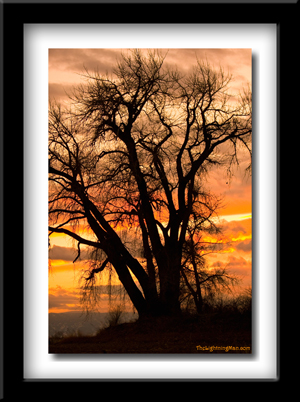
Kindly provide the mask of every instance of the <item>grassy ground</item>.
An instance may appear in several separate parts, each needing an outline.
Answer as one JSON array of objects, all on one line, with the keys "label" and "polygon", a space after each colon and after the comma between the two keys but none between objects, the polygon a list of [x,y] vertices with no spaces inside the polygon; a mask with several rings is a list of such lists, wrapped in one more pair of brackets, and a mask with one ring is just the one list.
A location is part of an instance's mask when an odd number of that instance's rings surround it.
[{"label": "grassy ground", "polygon": [[76,336],[60,339],[52,338],[49,344],[49,353],[95,354],[108,353],[112,354],[137,353],[144,354],[183,353],[187,354],[194,353],[206,353],[210,354],[223,353],[251,353],[251,315],[236,312],[208,313],[201,315],[182,315],[178,317],[164,317],[141,320],[131,323],[125,323],[111,326],[102,330],[95,336]]}]

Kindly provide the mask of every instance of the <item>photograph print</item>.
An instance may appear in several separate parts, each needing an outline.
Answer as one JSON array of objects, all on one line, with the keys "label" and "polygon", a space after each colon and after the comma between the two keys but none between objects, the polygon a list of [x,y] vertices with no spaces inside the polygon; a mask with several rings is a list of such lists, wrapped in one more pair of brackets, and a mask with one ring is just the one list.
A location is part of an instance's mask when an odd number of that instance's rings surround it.
[{"label": "photograph print", "polygon": [[49,261],[48,265],[49,303],[49,353],[54,354],[245,354],[251,354],[252,292],[252,49],[49,49],[48,59],[49,77],[48,129]]}]

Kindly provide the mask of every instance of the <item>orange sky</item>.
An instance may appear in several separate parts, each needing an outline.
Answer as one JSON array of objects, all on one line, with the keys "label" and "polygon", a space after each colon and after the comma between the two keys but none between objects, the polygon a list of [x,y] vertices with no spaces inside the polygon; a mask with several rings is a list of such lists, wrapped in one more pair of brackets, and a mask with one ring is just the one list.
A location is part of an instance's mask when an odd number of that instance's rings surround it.
[{"label": "orange sky", "polygon": [[[219,218],[222,225],[224,237],[231,240],[231,244],[220,252],[208,256],[208,264],[212,267],[226,267],[231,272],[240,277],[242,287],[251,287],[252,235],[251,202],[252,194],[251,177],[245,177],[244,169],[247,165],[248,160],[241,162],[240,169],[234,171],[234,175],[229,181],[225,170],[215,169],[209,177],[209,188],[215,193],[223,197],[224,208],[219,211]],[[96,69],[101,73],[109,72],[120,54],[120,49],[49,49],[49,97],[64,102],[68,101],[66,93],[70,93],[73,86],[83,81],[81,75],[86,67],[91,72]],[[49,272],[49,312],[81,311],[82,307],[80,303],[80,292],[78,288],[78,281],[83,265],[83,261],[72,263],[76,255],[75,245],[70,239],[61,234],[52,234],[51,239],[51,268]],[[199,59],[205,58],[213,65],[217,66],[221,65],[225,70],[233,74],[232,91],[237,93],[241,88],[251,82],[251,64],[252,60],[251,49],[169,49],[165,62],[170,65],[177,64],[178,69],[188,72],[196,61],[196,55]],[[104,293],[98,305],[98,311],[104,312],[109,309],[108,295]]]}]

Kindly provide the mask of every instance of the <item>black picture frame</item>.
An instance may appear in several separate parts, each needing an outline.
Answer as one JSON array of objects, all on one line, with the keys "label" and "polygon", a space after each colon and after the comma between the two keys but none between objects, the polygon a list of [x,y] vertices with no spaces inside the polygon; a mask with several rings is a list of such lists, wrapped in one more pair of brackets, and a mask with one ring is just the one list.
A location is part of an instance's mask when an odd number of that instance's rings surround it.
[{"label": "black picture frame", "polygon": [[[12,2],[3,2],[0,7],[1,43],[1,96],[1,131],[0,154],[1,207],[0,211],[1,261],[0,291],[1,309],[1,351],[0,358],[1,378],[0,398],[7,400],[18,400],[20,395],[24,398],[37,394],[36,388],[43,385],[43,396],[45,386],[54,393],[54,383],[64,384],[69,396],[76,394],[81,381],[70,380],[58,381],[46,379],[37,381],[24,379],[23,370],[23,322],[24,318],[23,303],[24,294],[23,289],[24,278],[23,263],[24,250],[23,245],[23,197],[24,191],[23,168],[23,150],[24,146],[23,127],[23,101],[24,97],[23,62],[23,40],[24,24],[81,23],[123,23],[126,14],[126,23],[152,23],[225,24],[229,23],[238,24],[276,24],[278,35],[277,61],[278,75],[278,97],[277,101],[278,121],[277,139],[279,152],[284,149],[283,136],[293,126],[288,122],[283,125],[280,116],[284,107],[284,99],[289,99],[295,90],[289,85],[282,85],[283,78],[290,75],[297,76],[296,63],[289,63],[290,55],[289,46],[292,41],[296,43],[299,36],[298,20],[299,12],[299,4],[295,2],[270,2],[255,4],[258,2],[209,2],[215,4],[204,4],[199,2],[179,3],[172,2],[143,4],[135,2],[118,4],[94,2],[66,2],[62,4],[38,2],[16,3]],[[280,283],[279,261],[280,257],[280,220],[279,211],[281,187],[279,181],[280,173],[278,164],[278,187],[277,262],[277,283]],[[280,366],[281,362],[279,344],[280,335],[279,298],[280,291],[278,287],[277,315],[278,313],[277,377],[271,381],[275,383],[281,382],[282,376]],[[169,380],[170,381],[196,381],[185,379]],[[250,379],[246,381],[264,381],[256,379]],[[212,381],[198,379],[208,383]],[[134,379],[125,381],[138,381]]]}]

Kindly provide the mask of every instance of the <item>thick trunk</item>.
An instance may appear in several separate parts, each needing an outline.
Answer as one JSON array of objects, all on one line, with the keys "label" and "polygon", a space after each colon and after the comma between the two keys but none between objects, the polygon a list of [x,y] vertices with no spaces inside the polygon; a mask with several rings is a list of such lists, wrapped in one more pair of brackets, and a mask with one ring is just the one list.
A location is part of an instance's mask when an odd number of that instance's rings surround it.
[{"label": "thick trunk", "polygon": [[[147,194],[146,186],[142,176],[136,172],[139,168],[134,167],[133,171],[136,177],[140,189],[144,215],[148,228],[149,237],[151,241],[152,249],[154,255],[159,269],[160,285],[160,294],[158,299],[155,283],[153,286],[153,278],[149,277],[136,258],[134,258],[124,246],[117,234],[108,224],[93,203],[82,192],[80,195],[84,205],[87,218],[90,225],[100,242],[102,247],[116,271],[133,304],[140,315],[150,314],[151,315],[171,315],[180,313],[179,292],[181,254],[178,242],[170,240],[167,246],[162,245],[158,232],[152,209]],[[139,289],[132,278],[129,268],[138,280],[142,288],[143,294]]]},{"label": "thick trunk", "polygon": [[[135,283],[127,266],[126,257],[128,258],[127,251],[120,241],[120,240],[113,230],[109,228],[108,232],[102,228],[94,217],[95,216],[99,218],[104,226],[106,223],[92,202],[88,201],[83,194],[82,199],[84,202],[85,210],[88,221],[90,225],[100,242],[102,248],[107,255],[108,259],[114,267],[122,284],[127,292],[134,306],[140,315],[146,314],[148,307],[145,298]],[[131,271],[136,271],[136,276],[142,275],[142,281],[146,282],[147,274],[135,265]],[[91,209],[94,214],[92,216]],[[131,261],[132,264],[135,261]]]},{"label": "thick trunk", "polygon": [[[159,311],[160,314],[176,314],[180,312],[179,295],[180,264],[181,254],[177,248],[179,242],[175,241],[167,246],[163,246],[154,215],[153,209],[150,201],[145,180],[139,165],[138,157],[135,144],[129,132],[123,139],[127,147],[130,165],[131,169],[136,181],[140,193],[142,217],[145,221],[153,255],[158,266],[160,281],[160,290],[159,303],[155,298],[155,294],[153,286],[149,285],[152,291],[145,299],[150,299],[151,311],[154,305],[154,311]],[[176,240],[179,234],[176,233]]]},{"label": "thick trunk", "polygon": [[[159,302],[157,295],[156,290],[152,289],[144,284],[142,287],[144,295],[140,290],[134,281],[130,272],[129,268],[133,271],[129,263],[128,267],[124,258],[120,257],[116,254],[114,249],[107,252],[109,253],[108,257],[112,263],[118,275],[119,279],[127,292],[130,299],[138,313],[140,317],[147,315],[158,315],[160,307]],[[141,281],[139,281],[139,282],[141,286]]]},{"label": "thick trunk", "polygon": [[108,257],[115,269],[121,282],[128,294],[131,300],[139,315],[143,315],[143,314],[147,313],[148,308],[147,303],[142,293],[138,288],[133,279],[126,265],[117,257],[113,253],[109,253]]},{"label": "thick trunk", "polygon": [[177,249],[169,249],[166,253],[165,263],[163,267],[159,267],[160,287],[160,297],[162,312],[162,314],[168,315],[172,315],[180,313],[179,293],[180,273],[180,261],[181,263],[180,254]]},{"label": "thick trunk", "polygon": [[162,294],[160,300],[160,310],[161,308],[160,314],[163,315],[176,315],[180,313],[180,304],[178,298],[178,294],[177,290],[170,286],[163,286]]}]

